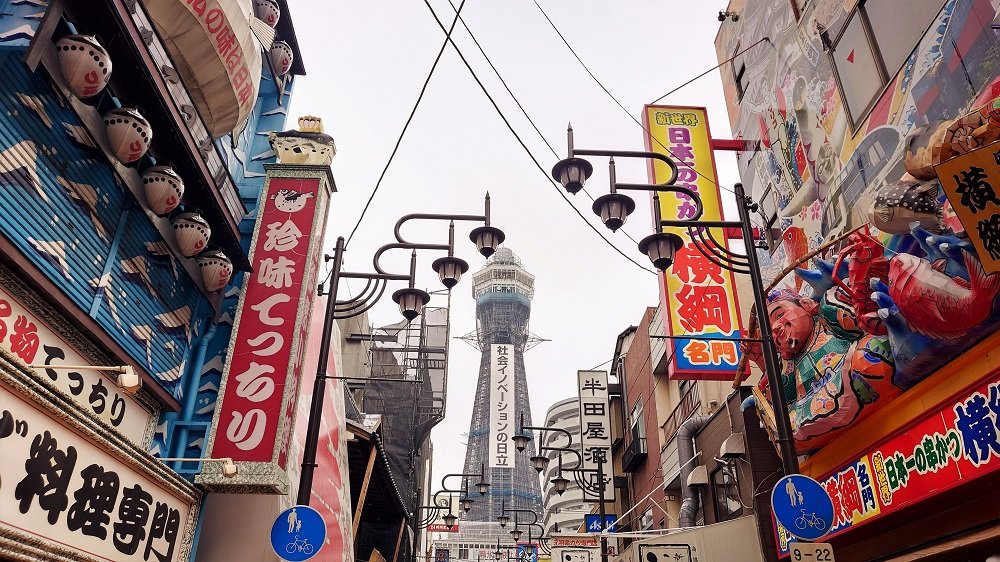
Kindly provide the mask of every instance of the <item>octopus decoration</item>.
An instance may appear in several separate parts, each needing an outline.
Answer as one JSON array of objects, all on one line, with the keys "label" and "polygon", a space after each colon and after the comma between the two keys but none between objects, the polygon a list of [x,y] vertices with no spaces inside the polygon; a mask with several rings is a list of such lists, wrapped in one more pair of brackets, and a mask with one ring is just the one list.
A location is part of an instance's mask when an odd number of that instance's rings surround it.
[{"label": "octopus decoration", "polygon": [[[816,260],[814,269],[795,269],[795,275],[809,287],[772,291],[768,297],[767,315],[782,362],[781,380],[797,451],[804,455],[815,451],[839,436],[845,429],[875,412],[926,379],[959,354],[1000,327],[1000,273],[986,275],[976,251],[962,230],[942,218],[943,199],[932,167],[945,155],[954,157],[998,136],[997,119],[983,111],[917,131],[907,144],[906,175],[897,182],[885,186],[875,200],[871,221],[881,232],[865,226],[854,231],[830,261]],[[755,392],[755,402],[770,401],[772,391],[764,378]],[[762,366],[760,345],[743,344],[748,358]],[[769,428],[775,427],[768,407],[760,407],[761,417]]]}]

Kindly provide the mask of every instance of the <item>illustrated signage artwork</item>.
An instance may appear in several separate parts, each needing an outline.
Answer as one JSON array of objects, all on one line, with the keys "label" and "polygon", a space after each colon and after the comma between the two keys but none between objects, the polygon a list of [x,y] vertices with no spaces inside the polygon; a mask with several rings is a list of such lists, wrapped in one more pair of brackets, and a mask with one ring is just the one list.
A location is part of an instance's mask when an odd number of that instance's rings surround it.
[{"label": "illustrated signage artwork", "polygon": [[303,505],[296,505],[280,513],[272,525],[270,539],[272,548],[279,557],[290,562],[299,562],[308,560],[317,554],[323,546],[326,538],[326,525],[320,514],[313,508]]},{"label": "illustrated signage artwork", "polygon": [[642,562],[692,562],[692,555],[690,545],[682,544],[671,544],[649,545],[639,544],[639,557]]},{"label": "illustrated signage artwork", "polygon": [[513,346],[508,344],[492,344],[490,351],[490,403],[489,464],[490,468],[514,468],[515,459],[511,450],[511,438],[518,431],[514,411],[514,383]]},{"label": "illustrated signage artwork", "polygon": [[791,474],[780,479],[772,490],[771,501],[775,518],[790,534],[803,540],[815,540],[822,537],[830,530],[834,517],[834,508],[833,503],[825,488],[818,482],[810,477],[798,474]]},{"label": "illustrated signage artwork", "polygon": [[[834,506],[830,537],[862,524],[929,498],[953,487],[997,472],[1000,467],[1000,381],[979,385],[926,416],[914,425],[906,428],[857,459],[819,481],[830,497]],[[782,524],[776,527],[779,552],[787,554],[792,535]]]},{"label": "illustrated signage artwork", "polygon": [[298,318],[309,313],[312,300],[308,293],[315,291],[315,271],[310,267],[314,262],[312,255],[319,247],[311,233],[322,228],[321,215],[325,208],[325,193],[321,193],[319,179],[270,178],[261,196],[251,261],[254,271],[246,276],[243,296],[234,328],[233,341],[223,378],[211,447],[211,457],[231,457],[238,462],[269,462],[283,457],[289,428],[279,434],[279,425],[286,426],[290,418],[282,415],[288,408],[287,401],[295,399],[285,388],[296,383],[295,376],[301,366],[303,340]]},{"label": "illustrated signage artwork", "polygon": [[[667,315],[666,330],[668,336],[697,336],[701,339],[668,339],[668,346],[676,346],[676,352],[668,351],[671,361],[668,367],[668,376],[673,379],[731,380],[740,361],[738,343],[718,338],[739,338],[741,323],[732,272],[723,269],[701,254],[692,242],[687,229],[671,228],[663,230],[681,236],[685,244],[677,251],[673,263],[663,276],[662,298]],[[704,211],[703,220],[722,220],[721,202],[705,108],[664,106],[646,106],[644,111],[647,150],[667,155],[677,163],[676,185],[691,189],[700,195]],[[664,220],[685,220],[694,217],[697,208],[688,196],[677,193],[660,193],[661,214]],[[665,164],[656,160],[650,171],[651,183],[661,183],[669,180],[672,170]],[[717,241],[727,246],[727,237],[720,231],[712,233]]]},{"label": "illustrated signage artwork", "polygon": [[[602,530],[600,514],[585,514],[585,524],[587,532],[601,532]],[[615,523],[618,518],[616,514],[607,514],[605,518],[604,528],[610,532],[616,532],[616,527]]]},{"label": "illustrated signage artwork", "polygon": [[[62,369],[38,369],[39,376],[57,387],[63,394],[124,435],[133,443],[143,448],[152,413],[134,398],[121,391],[113,379],[91,369],[70,370]],[[65,365],[85,365],[91,363],[64,341],[51,329],[4,290],[0,288],[0,348],[16,356],[26,364]]]},{"label": "illustrated signage artwork", "polygon": [[173,562],[188,559],[188,552],[184,552],[185,537],[193,534],[192,510],[197,500],[181,499],[150,477],[137,471],[97,446],[89,439],[62,425],[6,387],[0,384],[0,446],[5,460],[0,465],[0,533],[28,534],[46,543],[58,544],[111,561]]},{"label": "illustrated signage artwork", "polygon": [[935,170],[954,211],[976,249],[985,273],[1000,272],[1000,141],[959,156],[935,166]]},{"label": "illustrated signage artwork", "polygon": [[614,488],[611,484],[611,430],[608,394],[608,373],[604,371],[578,371],[578,392],[580,409],[581,451],[583,458],[583,468],[586,472],[581,476],[589,485],[584,490],[584,496],[586,501],[598,501],[600,482],[598,476],[598,461],[603,462],[604,480],[604,497],[606,501],[614,501]]}]

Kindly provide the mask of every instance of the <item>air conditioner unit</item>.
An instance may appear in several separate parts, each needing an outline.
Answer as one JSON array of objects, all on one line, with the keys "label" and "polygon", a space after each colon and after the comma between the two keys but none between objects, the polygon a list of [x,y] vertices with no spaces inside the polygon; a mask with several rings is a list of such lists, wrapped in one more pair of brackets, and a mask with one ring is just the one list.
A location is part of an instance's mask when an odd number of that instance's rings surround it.
[{"label": "air conditioner unit", "polygon": [[720,448],[720,456],[723,458],[732,458],[746,455],[745,444],[743,433],[738,432],[730,435],[722,444]]},{"label": "air conditioner unit", "polygon": [[688,477],[687,482],[688,486],[708,486],[708,473],[705,465],[699,465],[693,468]]}]

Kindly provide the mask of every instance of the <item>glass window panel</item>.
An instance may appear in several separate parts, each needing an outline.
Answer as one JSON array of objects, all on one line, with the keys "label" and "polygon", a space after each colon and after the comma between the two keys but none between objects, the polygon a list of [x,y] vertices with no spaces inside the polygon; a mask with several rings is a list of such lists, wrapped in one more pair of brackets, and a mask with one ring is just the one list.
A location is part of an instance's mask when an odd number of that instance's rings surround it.
[{"label": "glass window panel", "polygon": [[868,18],[886,69],[890,76],[894,76],[917,45],[924,34],[943,6],[943,0],[908,0],[904,3],[899,0],[869,0],[863,5]]},{"label": "glass window panel", "polygon": [[855,123],[859,122],[876,95],[880,92],[884,85],[882,81],[860,17],[855,12],[835,48],[833,59],[837,69],[842,93],[851,115]]}]

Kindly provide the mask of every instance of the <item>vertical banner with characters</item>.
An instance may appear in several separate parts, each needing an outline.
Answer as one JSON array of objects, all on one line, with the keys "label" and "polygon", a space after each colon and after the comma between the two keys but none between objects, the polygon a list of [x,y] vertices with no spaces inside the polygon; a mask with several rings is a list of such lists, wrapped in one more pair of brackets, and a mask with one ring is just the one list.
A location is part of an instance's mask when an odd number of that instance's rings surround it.
[{"label": "vertical banner with characters", "polygon": [[[731,380],[739,361],[739,350],[736,342],[719,338],[739,338],[741,324],[733,274],[717,265],[698,250],[686,229],[670,228],[662,230],[677,233],[684,241],[684,246],[677,251],[673,265],[663,274],[661,297],[667,317],[665,336],[696,336],[698,337],[668,340],[669,355],[668,376],[673,379]],[[686,187],[699,194],[704,210],[702,220],[723,220],[720,193],[712,150],[707,114],[705,108],[646,105],[644,112],[644,124],[649,134],[645,139],[647,150],[664,154],[674,160],[678,169],[675,185]],[[685,220],[695,217],[697,207],[688,195],[676,193],[660,193],[660,209],[663,220]],[[650,183],[661,183],[670,179],[671,169],[660,161],[650,162]],[[712,236],[722,244],[728,246],[725,233],[720,229],[713,229]]]},{"label": "vertical banner with characters", "polygon": [[510,451],[511,439],[517,430],[514,411],[514,385],[513,346],[509,344],[493,344],[491,348],[490,363],[490,403],[489,468],[513,468],[515,460]]}]

